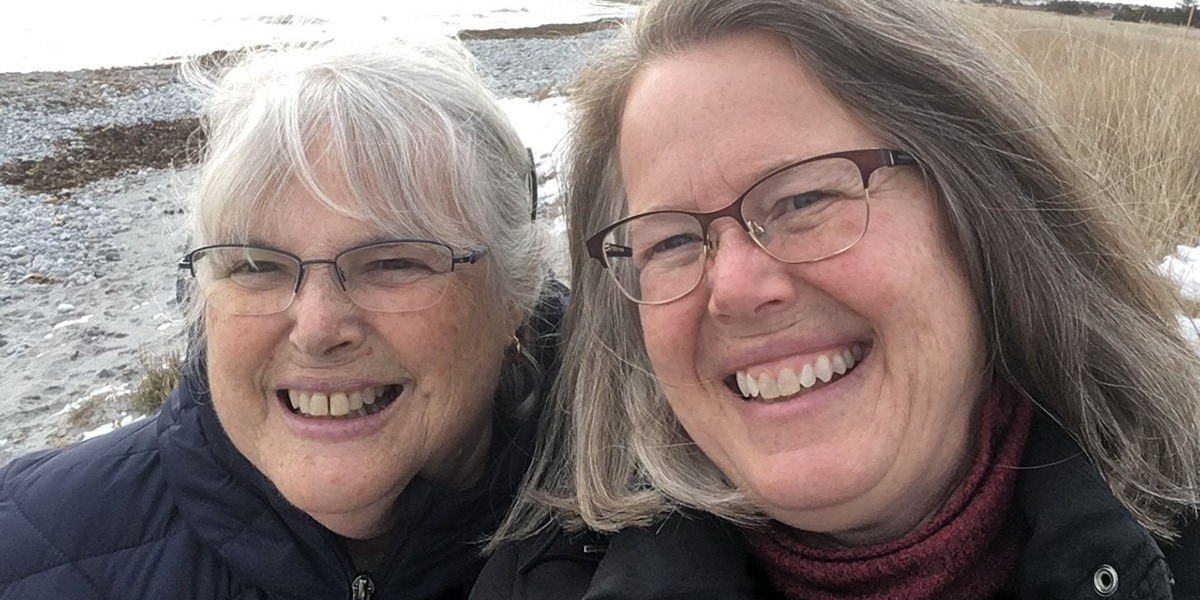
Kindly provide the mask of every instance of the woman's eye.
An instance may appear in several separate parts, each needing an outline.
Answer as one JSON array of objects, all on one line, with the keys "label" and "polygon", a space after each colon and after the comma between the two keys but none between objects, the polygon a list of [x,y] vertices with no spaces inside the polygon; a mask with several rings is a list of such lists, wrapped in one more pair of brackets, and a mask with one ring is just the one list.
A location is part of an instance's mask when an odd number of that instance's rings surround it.
[{"label": "woman's eye", "polygon": [[779,204],[783,210],[803,210],[833,195],[819,191],[811,191],[787,197],[780,201]]},{"label": "woman's eye", "polygon": [[387,259],[372,261],[366,265],[366,270],[379,272],[421,270],[429,270],[428,265],[421,261],[412,259]]},{"label": "woman's eye", "polygon": [[692,233],[681,233],[667,237],[651,246],[646,254],[648,259],[678,251],[693,244],[701,241],[700,236]]},{"label": "woman's eye", "polygon": [[272,273],[278,272],[283,270],[284,266],[279,263],[267,261],[243,261],[232,266],[227,272],[231,275],[248,275]]}]

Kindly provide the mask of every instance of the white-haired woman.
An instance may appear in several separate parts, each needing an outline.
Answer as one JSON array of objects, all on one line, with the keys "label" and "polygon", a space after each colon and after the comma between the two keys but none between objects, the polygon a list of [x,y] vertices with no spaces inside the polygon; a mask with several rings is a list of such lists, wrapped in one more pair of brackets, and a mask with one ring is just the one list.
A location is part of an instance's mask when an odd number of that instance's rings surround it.
[{"label": "white-haired woman", "polygon": [[192,356],[160,416],[69,448],[19,458],[0,471],[0,598],[463,598],[481,567],[478,541],[494,529],[508,508],[530,454],[545,374],[564,300],[562,287],[550,279],[545,232],[530,219],[532,173],[527,152],[462,46],[451,39],[360,44],[339,42],[252,52],[212,84],[203,117],[207,139],[192,208],[194,247],[179,264],[195,283]]},{"label": "white-haired woman", "polygon": [[1043,108],[966,34],[943,2],[921,0],[661,0],[648,2],[638,20],[584,77],[572,98],[578,109],[568,193],[574,288],[559,400],[528,495],[501,535],[538,537],[502,547],[476,586],[475,598],[1028,598],[1200,598],[1200,525],[1196,524],[1200,468],[1200,360],[1177,330],[1174,297],[1108,209],[1115,202],[1090,184]]}]

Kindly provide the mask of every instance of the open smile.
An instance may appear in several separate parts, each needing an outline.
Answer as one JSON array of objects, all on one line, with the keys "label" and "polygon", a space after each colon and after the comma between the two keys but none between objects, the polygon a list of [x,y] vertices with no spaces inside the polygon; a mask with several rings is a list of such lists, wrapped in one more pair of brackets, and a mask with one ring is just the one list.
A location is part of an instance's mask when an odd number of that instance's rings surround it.
[{"label": "open smile", "polygon": [[282,389],[276,392],[278,398],[291,413],[305,417],[348,419],[372,415],[381,412],[396,400],[404,390],[404,386],[399,384],[391,384],[354,390],[328,392]]},{"label": "open smile", "polygon": [[778,364],[770,368],[751,367],[727,376],[724,381],[727,388],[747,401],[779,401],[829,385],[851,372],[861,361],[868,351],[863,343],[854,343],[838,350],[830,351],[790,363]]}]

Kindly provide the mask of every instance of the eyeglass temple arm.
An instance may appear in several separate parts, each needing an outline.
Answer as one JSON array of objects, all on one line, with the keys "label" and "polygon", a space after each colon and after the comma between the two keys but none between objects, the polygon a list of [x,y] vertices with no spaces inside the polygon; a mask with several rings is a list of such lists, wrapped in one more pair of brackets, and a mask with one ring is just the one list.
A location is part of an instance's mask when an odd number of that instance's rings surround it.
[{"label": "eyeglass temple arm", "polygon": [[484,248],[471,249],[464,254],[452,256],[452,264],[474,264],[489,252],[488,248],[484,247]]},{"label": "eyeglass temple arm", "polygon": [[625,258],[632,257],[632,247],[609,243],[605,243],[603,247],[603,255],[610,257],[618,257]]},{"label": "eyeglass temple arm", "polygon": [[[182,306],[186,302],[188,295],[188,278],[177,275],[175,279],[176,295],[176,303]],[[194,277],[195,273],[193,267],[192,255],[189,254],[182,257],[177,263],[177,269],[181,271],[186,271]]]},{"label": "eyeglass temple arm", "polygon": [[537,217],[538,199],[538,177],[536,169],[536,164],[532,149],[528,146],[526,149],[529,162],[528,182],[531,199],[531,221],[536,221]]},{"label": "eyeglass temple arm", "polygon": [[895,166],[916,165],[918,162],[914,155],[906,151],[900,150],[893,150],[889,152],[890,164],[889,166]]},{"label": "eyeglass temple arm", "polygon": [[919,164],[914,155],[908,151],[888,149],[878,149],[878,154],[873,150],[851,152],[850,154],[870,153],[869,163],[865,163],[855,158],[851,158],[859,168],[864,188],[869,187],[870,176],[877,170],[881,168],[900,166],[914,166]]}]

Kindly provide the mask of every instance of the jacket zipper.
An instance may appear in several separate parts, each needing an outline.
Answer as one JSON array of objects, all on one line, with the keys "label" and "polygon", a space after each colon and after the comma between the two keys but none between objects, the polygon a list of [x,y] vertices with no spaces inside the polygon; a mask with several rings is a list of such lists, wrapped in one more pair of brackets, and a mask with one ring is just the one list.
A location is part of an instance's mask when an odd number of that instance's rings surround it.
[{"label": "jacket zipper", "polygon": [[351,600],[370,600],[375,590],[373,581],[368,573],[359,573],[351,583]]}]

